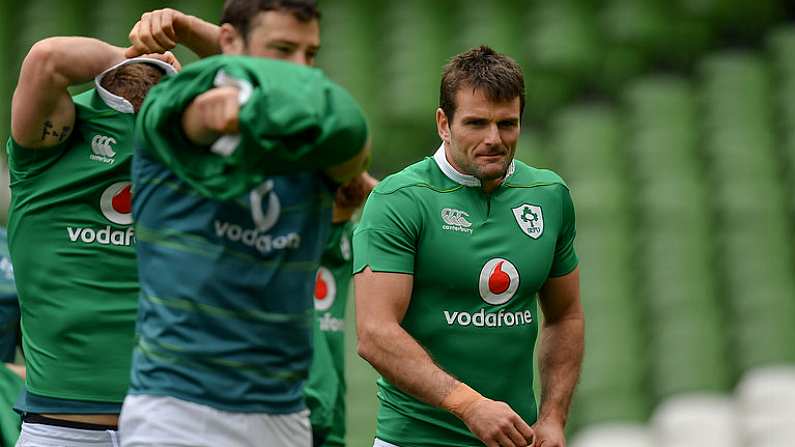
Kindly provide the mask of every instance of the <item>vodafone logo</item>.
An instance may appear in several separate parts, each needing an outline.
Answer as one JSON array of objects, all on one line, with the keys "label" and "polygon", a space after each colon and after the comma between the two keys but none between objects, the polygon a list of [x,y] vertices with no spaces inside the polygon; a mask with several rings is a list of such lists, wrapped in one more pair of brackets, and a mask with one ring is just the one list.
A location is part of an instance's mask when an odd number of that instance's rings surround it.
[{"label": "vodafone logo", "polygon": [[501,305],[510,301],[518,289],[520,280],[518,272],[515,266],[508,260],[501,258],[493,258],[484,265],[481,271],[479,281],[479,292],[482,299],[487,303],[493,305]]},{"label": "vodafone logo", "polygon": [[315,309],[318,311],[325,311],[331,308],[335,300],[337,291],[336,288],[336,284],[332,273],[325,267],[321,266],[318,271],[316,276],[314,298]]},{"label": "vodafone logo", "polygon": [[100,199],[100,208],[104,216],[111,222],[122,225],[128,225],[132,223],[132,206],[131,201],[132,195],[130,182],[118,182],[109,186],[103,193]]}]

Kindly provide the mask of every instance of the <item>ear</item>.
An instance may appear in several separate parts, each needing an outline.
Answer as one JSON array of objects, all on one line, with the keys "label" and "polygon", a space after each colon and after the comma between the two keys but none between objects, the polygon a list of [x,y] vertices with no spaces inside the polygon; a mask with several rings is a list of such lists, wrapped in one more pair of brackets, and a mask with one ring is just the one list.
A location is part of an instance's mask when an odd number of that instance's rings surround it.
[{"label": "ear", "polygon": [[450,139],[451,132],[450,127],[450,123],[444,112],[441,108],[437,108],[436,115],[437,132],[439,136],[446,144],[450,144]]},{"label": "ear", "polygon": [[228,54],[239,55],[244,53],[245,47],[245,42],[242,35],[229,23],[226,23],[221,26],[219,38],[219,45],[223,54]]}]

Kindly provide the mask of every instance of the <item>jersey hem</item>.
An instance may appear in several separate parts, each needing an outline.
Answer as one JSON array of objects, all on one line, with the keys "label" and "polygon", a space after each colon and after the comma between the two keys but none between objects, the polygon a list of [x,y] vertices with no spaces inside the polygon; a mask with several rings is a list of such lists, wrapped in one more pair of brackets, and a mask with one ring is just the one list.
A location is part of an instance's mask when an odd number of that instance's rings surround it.
[{"label": "jersey hem", "polygon": [[169,397],[208,407],[217,410],[230,413],[263,414],[278,415],[283,415],[295,413],[305,410],[306,406],[303,401],[299,403],[277,409],[271,408],[264,408],[260,407],[254,408],[253,405],[248,407],[238,407],[226,405],[194,398],[190,396],[181,395],[177,393],[171,393],[152,391],[137,391],[129,390],[128,395],[163,397]]}]

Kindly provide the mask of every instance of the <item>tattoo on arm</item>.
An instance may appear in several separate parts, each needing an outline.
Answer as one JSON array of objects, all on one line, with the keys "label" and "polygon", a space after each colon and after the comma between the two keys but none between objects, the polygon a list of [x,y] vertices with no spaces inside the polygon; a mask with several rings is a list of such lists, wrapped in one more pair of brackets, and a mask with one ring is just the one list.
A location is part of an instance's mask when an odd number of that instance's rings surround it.
[{"label": "tattoo on arm", "polygon": [[41,141],[44,141],[48,135],[53,135],[53,132],[51,131],[53,127],[53,123],[51,121],[47,120],[44,123],[42,131]]},{"label": "tattoo on arm", "polygon": [[66,137],[71,129],[71,126],[64,126],[60,132],[53,130],[54,126],[50,120],[46,120],[43,125],[42,132],[41,141],[44,141],[48,136],[52,136],[53,138],[57,139],[58,143],[63,142]]},{"label": "tattoo on arm", "polygon": [[59,143],[63,141],[66,137],[71,128],[68,126],[64,126],[59,136],[58,137],[58,141]]}]

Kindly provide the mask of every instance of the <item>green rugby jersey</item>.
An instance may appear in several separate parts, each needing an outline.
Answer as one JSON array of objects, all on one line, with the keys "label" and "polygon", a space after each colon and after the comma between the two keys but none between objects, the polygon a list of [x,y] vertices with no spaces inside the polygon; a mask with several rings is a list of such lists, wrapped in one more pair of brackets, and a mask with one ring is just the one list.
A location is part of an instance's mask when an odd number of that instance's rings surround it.
[{"label": "green rugby jersey", "polygon": [[[529,425],[537,419],[536,401],[533,392],[533,352],[538,330],[537,293],[548,278],[562,276],[573,271],[578,263],[573,244],[575,233],[573,207],[567,187],[557,174],[514,161],[503,184],[490,194],[483,193],[478,179],[458,173],[448,162],[442,148],[431,158],[427,158],[382,181],[369,197],[354,236],[354,273],[368,266],[374,271],[412,274],[415,279],[411,301],[401,326],[424,347],[438,365],[488,398],[507,402]],[[381,377],[378,382],[380,403],[376,437],[403,447],[453,446],[475,446],[482,445],[454,415],[413,398]]]},{"label": "green rugby jersey", "polygon": [[[363,147],[367,136],[366,122],[358,105],[344,90],[329,81],[318,70],[269,59],[228,56],[220,56],[200,61],[152,89],[138,117],[138,147],[132,172],[136,192],[133,199],[141,290],[137,331],[139,340],[134,351],[130,393],[170,396],[226,411],[283,414],[304,410],[303,390],[312,357],[312,296],[320,258],[328,237],[334,188],[319,170],[349,159]],[[237,85],[241,92],[240,135],[224,137],[211,148],[193,146],[179,131],[182,111],[195,96],[219,85]]]},{"label": "green rugby jersey", "polygon": [[14,279],[13,269],[8,249],[6,229],[0,228],[0,362],[12,363],[15,359],[16,352],[19,336],[19,321],[20,317],[18,301]]},{"label": "green rugby jersey", "polygon": [[351,238],[354,224],[348,221],[342,223],[334,224],[321,261],[321,265],[316,275],[314,296],[316,324],[314,338],[315,354],[305,392],[308,406],[311,412],[310,419],[314,430],[329,431],[324,446],[330,447],[344,446],[346,429],[345,406],[346,383],[345,378],[345,315],[351,281],[352,265]]},{"label": "green rugby jersey", "polygon": [[13,411],[13,406],[24,386],[22,379],[0,362],[0,446],[14,446],[20,433],[21,420],[20,415]]},{"label": "green rugby jersey", "polygon": [[[138,294],[131,209],[130,169],[134,123],[133,107],[129,102],[103,89],[99,83],[104,73],[95,80],[95,88],[73,98],[76,112],[74,129],[68,139],[53,148],[25,149],[10,139],[7,146],[12,193],[8,227],[9,243],[21,308],[21,323],[27,370],[26,388],[28,396],[20,410],[34,412],[117,413],[127,390]],[[163,69],[168,64],[150,61]]]}]

